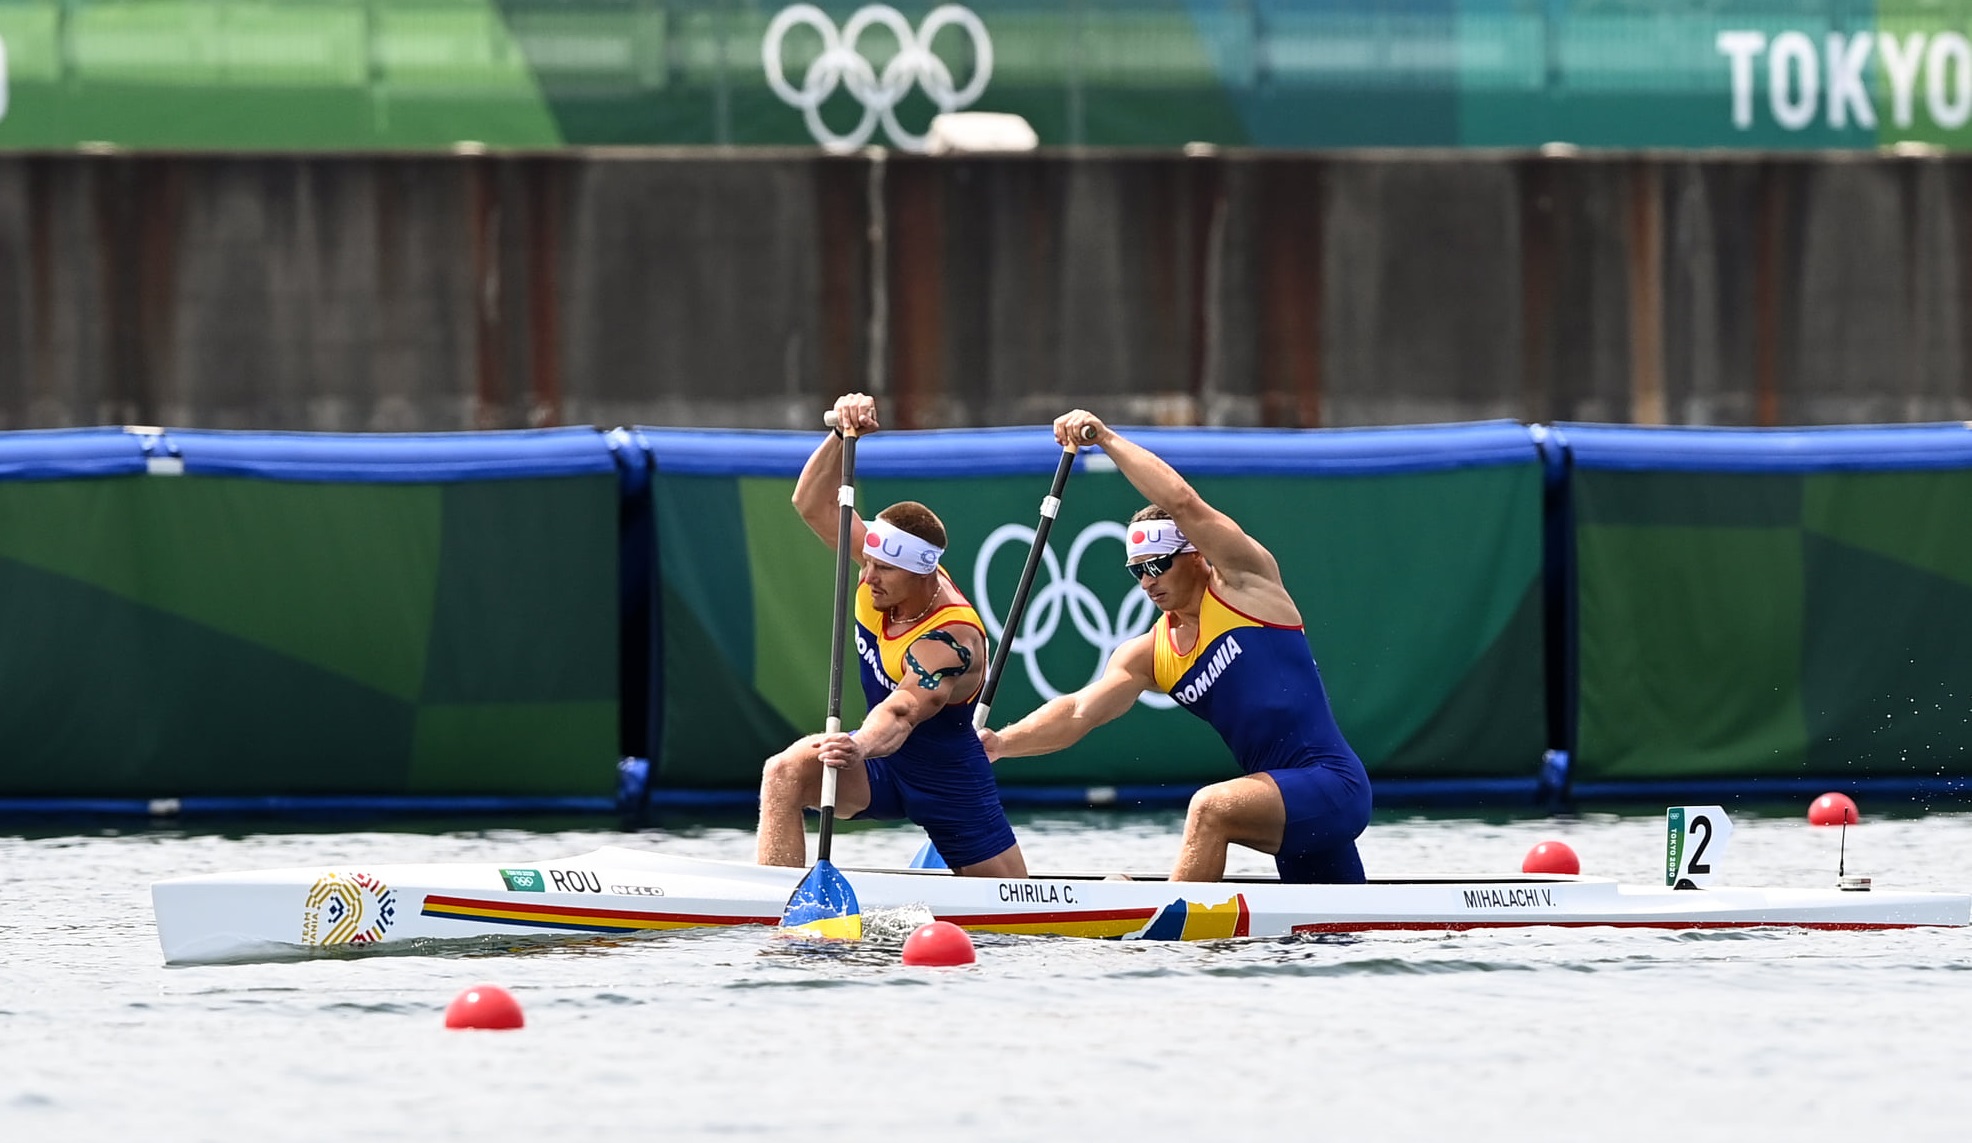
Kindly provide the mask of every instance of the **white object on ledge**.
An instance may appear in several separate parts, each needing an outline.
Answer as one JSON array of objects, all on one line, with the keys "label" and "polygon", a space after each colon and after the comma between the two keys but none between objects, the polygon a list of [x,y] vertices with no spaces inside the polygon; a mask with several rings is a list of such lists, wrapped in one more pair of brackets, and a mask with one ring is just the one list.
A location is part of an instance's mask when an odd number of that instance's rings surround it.
[{"label": "white object on ledge", "polygon": [[926,137],[926,152],[933,155],[948,154],[1004,153],[1033,151],[1039,145],[1038,135],[1029,123],[1017,114],[989,112],[947,112],[934,116]]}]

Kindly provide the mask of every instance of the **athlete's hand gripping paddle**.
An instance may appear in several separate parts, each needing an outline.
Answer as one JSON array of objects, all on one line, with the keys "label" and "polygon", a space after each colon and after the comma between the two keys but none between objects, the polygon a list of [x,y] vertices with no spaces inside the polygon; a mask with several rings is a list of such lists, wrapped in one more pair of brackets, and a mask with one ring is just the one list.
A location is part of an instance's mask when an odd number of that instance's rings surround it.
[{"label": "athlete's hand gripping paddle", "polygon": [[[1037,569],[1045,552],[1048,535],[1059,510],[1066,483],[1079,449],[1079,444],[1064,448],[1056,469],[1049,494],[1041,502],[1039,523],[996,649],[973,716],[974,730],[984,728],[1010,651],[1018,635]],[[1085,426],[1081,435],[1085,443],[1093,443],[1097,430],[1092,426]]]},{"label": "athlete's hand gripping paddle", "polygon": [[[852,887],[830,861],[833,824],[838,784],[838,769],[824,764],[822,770],[820,835],[817,862],[793,892],[783,911],[781,929],[834,939],[857,940],[862,936],[860,909]],[[855,509],[854,483],[856,435],[853,427],[842,432],[843,444],[840,487],[838,491],[839,517],[826,733],[840,733],[844,659],[852,578],[852,527]],[[824,418],[828,426],[837,427],[833,411]]]}]

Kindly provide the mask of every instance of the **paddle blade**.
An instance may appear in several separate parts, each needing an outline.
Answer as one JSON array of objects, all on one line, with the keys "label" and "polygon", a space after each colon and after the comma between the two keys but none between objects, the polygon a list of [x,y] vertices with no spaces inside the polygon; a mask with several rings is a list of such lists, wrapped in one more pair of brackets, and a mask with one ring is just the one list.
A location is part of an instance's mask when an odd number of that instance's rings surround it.
[{"label": "paddle blade", "polygon": [[795,889],[785,907],[780,925],[783,932],[803,936],[840,940],[860,940],[862,935],[862,920],[856,895],[845,877],[828,860],[820,860]]}]

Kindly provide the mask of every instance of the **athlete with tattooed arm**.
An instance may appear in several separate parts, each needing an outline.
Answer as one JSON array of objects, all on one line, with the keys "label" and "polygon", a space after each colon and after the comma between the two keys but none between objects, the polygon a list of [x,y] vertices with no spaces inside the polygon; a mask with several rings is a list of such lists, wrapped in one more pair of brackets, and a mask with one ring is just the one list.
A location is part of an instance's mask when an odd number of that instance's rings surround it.
[{"label": "athlete with tattooed arm", "polygon": [[1283,882],[1361,883],[1366,879],[1355,841],[1369,821],[1372,794],[1365,770],[1336,723],[1295,604],[1272,554],[1228,516],[1209,505],[1164,459],[1117,434],[1092,414],[1078,409],[1055,420],[1056,439],[1065,447],[1092,440],[1151,504],[1126,524],[1126,571],[1163,614],[1150,631],[1119,646],[1102,675],[1078,692],[1055,699],[999,732],[978,732],[991,758],[1039,755],[1060,750],[1131,709],[1140,694],[1155,688],[1210,724],[1225,741],[1244,774],[1200,789],[1191,800],[1172,881],[1215,881],[1223,878],[1229,844],[1237,843],[1272,855]]},{"label": "athlete with tattooed arm", "polygon": [[[855,601],[854,649],[870,710],[858,731],[806,736],[765,761],[756,859],[761,865],[806,866],[804,807],[820,803],[822,766],[839,767],[836,817],[887,820],[907,818],[925,829],[946,864],[962,876],[1025,877],[1025,863],[1002,807],[990,762],[970,722],[990,662],[983,623],[940,565],[947,537],[941,520],[923,504],[908,500],[885,508],[874,520],[852,522],[853,557],[861,566]],[[834,403],[836,427],[813,452],[799,477],[792,502],[804,521],[833,549],[837,541],[842,433],[864,437],[879,428],[872,397],[849,393]]]}]

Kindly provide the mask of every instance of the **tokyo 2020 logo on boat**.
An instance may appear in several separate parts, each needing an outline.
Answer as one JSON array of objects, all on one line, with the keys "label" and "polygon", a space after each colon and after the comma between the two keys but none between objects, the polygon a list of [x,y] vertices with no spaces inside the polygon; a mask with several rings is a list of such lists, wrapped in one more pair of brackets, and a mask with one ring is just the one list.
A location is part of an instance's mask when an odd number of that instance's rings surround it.
[{"label": "tokyo 2020 logo on boat", "polygon": [[[898,10],[884,3],[861,6],[839,30],[823,10],[804,2],[781,10],[768,25],[761,46],[767,86],[783,101],[801,111],[813,138],[830,152],[854,151],[868,143],[880,122],[892,144],[908,152],[923,152],[928,139],[903,128],[895,110],[914,88],[920,88],[939,112],[953,112],[971,105],[984,93],[993,69],[992,43],[982,20],[969,9],[953,3],[934,8],[915,29]],[[948,65],[930,50],[934,39],[947,26],[961,31],[971,42],[974,72],[964,87],[958,87]],[[784,69],[785,41],[790,30],[805,25],[820,35],[822,48],[802,73],[799,88],[789,82]],[[858,125],[845,134],[834,133],[822,119],[821,107],[840,87],[864,109]],[[897,48],[878,72],[858,47],[863,33],[880,26],[896,39]]]},{"label": "tokyo 2020 logo on boat", "polygon": [[[1149,630],[1157,617],[1157,608],[1140,590],[1130,589],[1113,612],[1106,610],[1103,600],[1080,579],[1083,561],[1092,546],[1107,540],[1124,545],[1125,526],[1113,521],[1101,521],[1086,526],[1069,546],[1065,563],[1046,547],[1023,621],[1024,632],[1012,642],[1011,653],[1021,657],[1030,683],[1043,700],[1053,699],[1099,677],[1116,649],[1123,643]],[[975,562],[972,599],[992,639],[1004,638],[1004,619],[995,609],[989,590],[989,572],[996,553],[1007,543],[1030,549],[1037,533],[1033,527],[1006,523],[991,533],[982,545]],[[1044,670],[1038,653],[1066,628],[1095,649],[1094,664],[1088,679],[1071,683],[1065,690],[1054,685]],[[1152,690],[1139,695],[1139,702],[1154,709],[1170,709],[1177,705],[1168,695]]]},{"label": "tokyo 2020 logo on boat", "polygon": [[302,943],[308,945],[335,945],[378,941],[395,920],[395,891],[373,876],[362,873],[350,875],[334,873],[317,880],[306,897],[302,925]]}]

